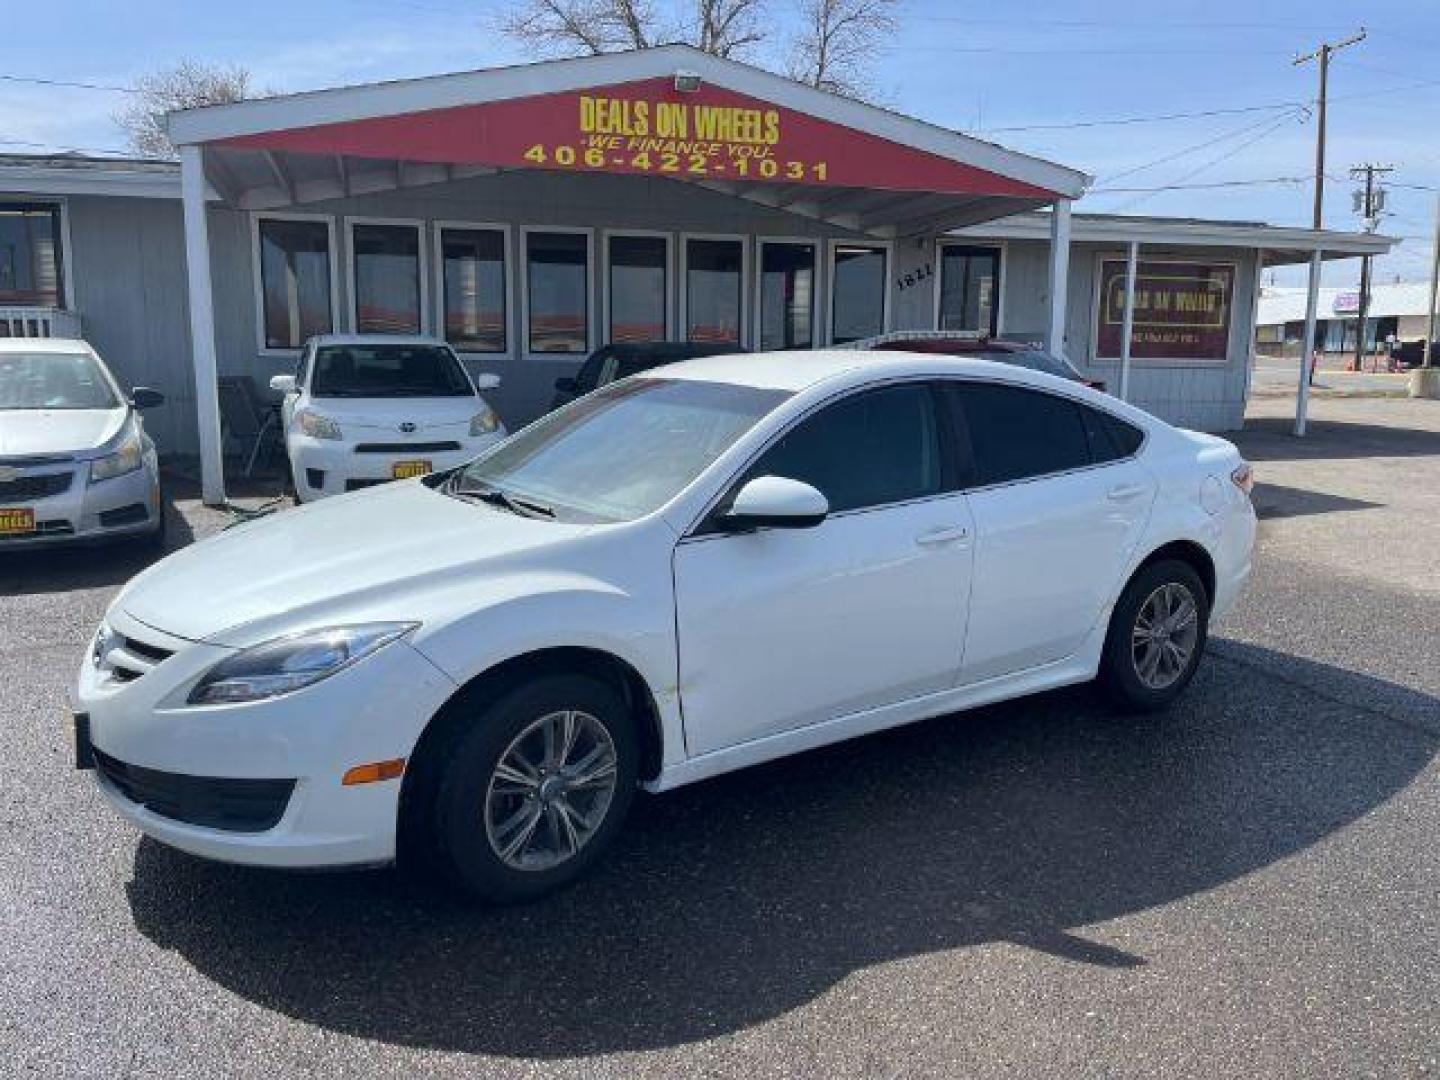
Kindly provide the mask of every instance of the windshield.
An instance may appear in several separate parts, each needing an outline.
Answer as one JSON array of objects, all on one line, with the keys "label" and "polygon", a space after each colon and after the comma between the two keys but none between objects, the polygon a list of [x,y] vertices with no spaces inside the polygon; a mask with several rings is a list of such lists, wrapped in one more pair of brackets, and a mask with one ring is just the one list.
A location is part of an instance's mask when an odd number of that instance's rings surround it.
[{"label": "windshield", "polygon": [[56,352],[0,353],[0,410],[57,410],[112,409],[121,404],[96,359],[87,353]]},{"label": "windshield", "polygon": [[456,494],[499,492],[526,506],[576,520],[623,521],[649,514],[673,498],[761,418],[790,396],[789,392],[701,381],[640,377],[614,383],[531,425],[464,469],[450,488]]},{"label": "windshield", "polygon": [[355,397],[362,398],[471,396],[474,390],[450,349],[431,345],[391,343],[358,345],[328,345],[317,348],[310,390],[315,397]]}]

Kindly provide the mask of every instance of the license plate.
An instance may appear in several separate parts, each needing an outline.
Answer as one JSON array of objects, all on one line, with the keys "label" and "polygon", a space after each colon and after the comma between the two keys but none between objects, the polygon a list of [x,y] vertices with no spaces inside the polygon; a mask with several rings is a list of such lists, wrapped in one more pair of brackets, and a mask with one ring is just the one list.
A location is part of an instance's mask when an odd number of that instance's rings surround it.
[{"label": "license plate", "polygon": [[0,535],[11,534],[26,534],[35,532],[35,517],[33,508],[0,508]]},{"label": "license plate", "polygon": [[392,466],[392,476],[396,479],[402,479],[426,475],[433,471],[432,463],[428,460],[396,461]]}]

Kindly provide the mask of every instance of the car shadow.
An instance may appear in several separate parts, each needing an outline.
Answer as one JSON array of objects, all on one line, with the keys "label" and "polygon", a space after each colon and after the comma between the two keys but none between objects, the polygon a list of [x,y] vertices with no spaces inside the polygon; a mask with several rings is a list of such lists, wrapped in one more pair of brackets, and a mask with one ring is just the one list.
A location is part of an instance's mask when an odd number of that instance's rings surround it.
[{"label": "car shadow", "polygon": [[1274,519],[1307,516],[1338,512],[1348,512],[1380,508],[1384,504],[1300,488],[1261,482],[1256,484],[1251,498],[1260,519]]},{"label": "car shadow", "polygon": [[5,552],[0,562],[0,596],[66,592],[72,590],[120,585],[167,554],[194,541],[193,529],[176,505],[171,491],[167,488],[163,496],[166,519],[166,536],[163,548],[147,538],[120,539],[27,550],[22,547]]},{"label": "car shadow", "polygon": [[1379,457],[1440,456],[1440,432],[1422,427],[1409,428],[1385,424],[1368,424],[1310,418],[1304,439],[1293,436],[1293,419],[1282,417],[1248,417],[1244,429],[1227,435],[1242,451],[1247,460],[1255,462],[1302,460],[1331,460]]},{"label": "car shadow", "polygon": [[1116,718],[1081,688],[926,722],[641,800],[612,855],[595,874],[565,892],[528,906],[485,910],[427,891],[392,873],[285,874],[209,864],[143,839],[127,894],[138,930],[229,990],[265,1008],[335,1031],[410,1046],[535,1058],[571,1057],[675,1045],[732,1033],[803,1006],[858,969],[918,954],[1011,941],[1087,966],[1134,967],[1150,960],[1107,944],[1084,927],[1213,889],[1303,850],[1366,814],[1406,787],[1440,749],[1436,700],[1408,689],[1253,646],[1220,641],[1194,684],[1168,714],[1153,718]]}]

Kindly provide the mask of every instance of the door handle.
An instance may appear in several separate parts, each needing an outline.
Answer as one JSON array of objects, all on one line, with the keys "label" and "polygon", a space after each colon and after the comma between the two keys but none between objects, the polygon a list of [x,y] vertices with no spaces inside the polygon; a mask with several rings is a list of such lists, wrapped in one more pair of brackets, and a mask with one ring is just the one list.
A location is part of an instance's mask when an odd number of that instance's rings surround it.
[{"label": "door handle", "polygon": [[916,537],[916,544],[923,546],[932,546],[966,540],[969,536],[969,530],[964,526],[942,526],[925,532]]},{"label": "door handle", "polygon": [[1148,490],[1144,485],[1136,484],[1114,486],[1107,494],[1108,499],[1115,502],[1131,501],[1143,495]]}]

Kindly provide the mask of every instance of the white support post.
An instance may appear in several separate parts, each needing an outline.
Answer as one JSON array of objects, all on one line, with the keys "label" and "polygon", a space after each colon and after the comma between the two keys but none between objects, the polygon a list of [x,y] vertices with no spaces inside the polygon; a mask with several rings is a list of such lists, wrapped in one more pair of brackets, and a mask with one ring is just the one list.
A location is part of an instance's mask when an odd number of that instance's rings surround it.
[{"label": "white support post", "polygon": [[1139,242],[1131,240],[1128,245],[1126,279],[1121,351],[1121,363],[1119,396],[1122,401],[1129,402],[1129,385],[1131,368],[1134,303],[1138,260]]},{"label": "white support post", "polygon": [[1312,255],[1309,270],[1304,338],[1301,359],[1294,434],[1298,437],[1304,437],[1306,429],[1312,360],[1316,342],[1316,321],[1322,262],[1322,252],[1317,248]]},{"label": "white support post", "polygon": [[191,337],[203,501],[208,505],[219,506],[225,503],[222,442],[219,406],[213,299],[206,204],[207,188],[201,147],[192,145],[180,146],[183,214]]},{"label": "white support post", "polygon": [[1071,236],[1071,200],[1059,199],[1053,206],[1051,215],[1050,258],[1048,284],[1050,300],[1050,309],[1045,344],[1047,351],[1056,356],[1065,357],[1065,331],[1067,308],[1068,267]]}]

